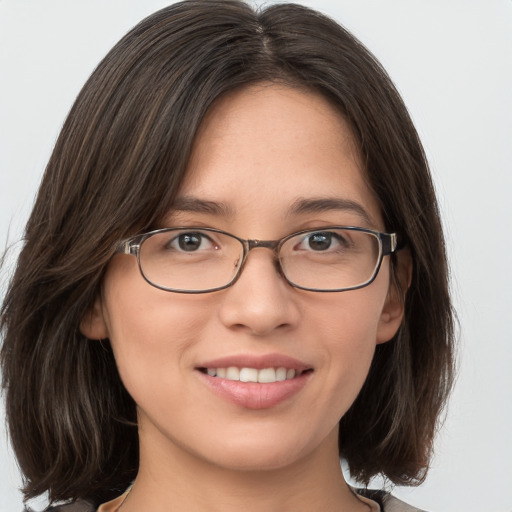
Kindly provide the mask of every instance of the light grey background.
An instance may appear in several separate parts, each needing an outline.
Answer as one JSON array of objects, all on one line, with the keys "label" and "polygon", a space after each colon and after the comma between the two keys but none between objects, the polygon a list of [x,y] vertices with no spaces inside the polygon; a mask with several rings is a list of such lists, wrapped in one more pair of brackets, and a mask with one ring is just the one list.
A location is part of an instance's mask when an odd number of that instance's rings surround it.
[{"label": "light grey background", "polygon": [[[413,504],[434,512],[475,512],[512,511],[512,338],[510,326],[512,314],[512,0],[320,0],[300,2],[330,14],[354,33],[374,52],[392,76],[412,114],[430,159],[444,217],[452,269],[452,287],[460,321],[460,373],[446,422],[438,438],[435,456],[427,482],[419,489],[395,489],[395,493]],[[19,240],[42,172],[65,116],[84,81],[109,48],[142,17],[171,2],[159,0],[0,0],[0,247]],[[5,436],[2,412],[0,416],[0,511],[21,511],[20,478]],[[1,275],[4,283],[13,260],[9,260]]]}]

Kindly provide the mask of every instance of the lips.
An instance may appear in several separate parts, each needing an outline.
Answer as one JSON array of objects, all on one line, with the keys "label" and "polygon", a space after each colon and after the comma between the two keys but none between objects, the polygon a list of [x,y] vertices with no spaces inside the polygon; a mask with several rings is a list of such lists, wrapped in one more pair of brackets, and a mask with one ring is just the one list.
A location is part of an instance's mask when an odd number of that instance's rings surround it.
[{"label": "lips", "polygon": [[196,367],[204,383],[218,396],[238,406],[250,409],[263,409],[273,407],[289,399],[302,390],[313,372],[313,368],[302,362],[284,355],[272,354],[264,356],[239,356],[222,358],[202,363]]}]

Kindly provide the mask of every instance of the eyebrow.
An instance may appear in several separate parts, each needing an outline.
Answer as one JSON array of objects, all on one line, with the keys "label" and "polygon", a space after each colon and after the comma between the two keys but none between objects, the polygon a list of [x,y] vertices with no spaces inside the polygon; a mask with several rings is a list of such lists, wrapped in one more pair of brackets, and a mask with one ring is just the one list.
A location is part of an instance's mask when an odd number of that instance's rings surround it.
[{"label": "eyebrow", "polygon": [[370,226],[374,225],[374,222],[365,208],[357,202],[348,199],[340,198],[312,198],[314,199],[298,198],[292,205],[289,215],[297,215],[311,213],[319,213],[333,211],[346,211],[357,215]]},{"label": "eyebrow", "polygon": [[186,196],[185,197],[177,198],[172,205],[171,212],[192,212],[210,214],[220,216],[230,217],[234,215],[233,209],[224,203],[199,199],[194,197]]}]

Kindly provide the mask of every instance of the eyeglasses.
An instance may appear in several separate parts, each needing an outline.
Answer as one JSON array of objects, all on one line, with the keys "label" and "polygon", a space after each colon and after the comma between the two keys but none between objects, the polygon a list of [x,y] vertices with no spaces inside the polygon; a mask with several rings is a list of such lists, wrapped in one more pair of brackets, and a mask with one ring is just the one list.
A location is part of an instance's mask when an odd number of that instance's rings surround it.
[{"label": "eyeglasses", "polygon": [[358,227],[330,226],[296,232],[278,240],[245,240],[234,235],[218,229],[197,227],[181,227],[161,229],[132,237],[120,243],[117,252],[136,256],[141,274],[148,283],[162,290],[181,293],[203,293],[221,290],[233,285],[240,275],[250,251],[259,247],[273,250],[280,273],[292,287],[319,292],[337,292],[361,288],[370,284],[378,274],[383,257],[398,250],[397,235]]}]

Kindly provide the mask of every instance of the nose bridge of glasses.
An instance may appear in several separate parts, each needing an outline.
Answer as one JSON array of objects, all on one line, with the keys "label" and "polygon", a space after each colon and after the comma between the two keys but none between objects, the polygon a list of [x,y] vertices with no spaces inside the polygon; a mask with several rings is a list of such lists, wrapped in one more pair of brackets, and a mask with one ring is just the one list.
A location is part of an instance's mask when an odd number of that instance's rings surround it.
[{"label": "nose bridge of glasses", "polygon": [[[281,266],[277,260],[277,256],[278,248],[280,244],[280,240],[258,240],[252,239],[250,240],[243,240],[242,242],[245,248],[244,255],[241,266],[245,266],[246,261],[250,251],[254,249],[261,248],[270,249],[273,253],[274,258],[276,262],[277,267]],[[242,270],[240,267],[240,271]]]},{"label": "nose bridge of glasses", "polygon": [[256,248],[267,248],[273,250],[271,251],[275,251],[279,244],[279,240],[247,240],[247,250],[249,251]]},{"label": "nose bridge of glasses", "polygon": [[241,261],[238,261],[239,267],[237,273],[239,277],[242,271],[246,264],[249,253],[252,249],[260,248],[264,248],[269,249],[273,252],[273,258],[277,273],[282,275],[282,270],[279,262],[277,256],[277,252],[280,244],[280,240],[243,240],[239,239],[244,247],[244,255]]}]

